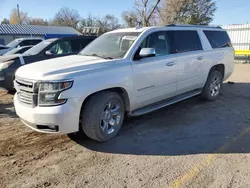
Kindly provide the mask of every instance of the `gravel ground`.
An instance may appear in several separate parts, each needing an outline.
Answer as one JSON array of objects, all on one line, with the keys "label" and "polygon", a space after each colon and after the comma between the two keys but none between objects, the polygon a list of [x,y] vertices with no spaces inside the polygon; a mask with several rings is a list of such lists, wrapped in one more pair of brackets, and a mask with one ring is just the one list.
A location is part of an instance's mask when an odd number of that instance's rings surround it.
[{"label": "gravel ground", "polygon": [[194,188],[209,187],[213,188],[218,187],[226,188],[237,187],[250,187],[250,173],[248,169],[250,165],[250,104],[250,65],[237,64],[234,74],[229,80],[235,82],[235,84],[224,83],[223,93],[219,100],[214,102],[204,102],[197,97],[171,106],[148,115],[131,119],[126,121],[119,135],[114,139],[106,143],[101,144],[87,139],[71,139],[64,135],[53,135],[37,133],[24,126],[19,120],[15,114],[12,102],[13,95],[0,90],[0,187],[33,188],[51,187],[66,188],[90,187],[94,188],[101,187],[123,188],[128,187],[190,187]]}]

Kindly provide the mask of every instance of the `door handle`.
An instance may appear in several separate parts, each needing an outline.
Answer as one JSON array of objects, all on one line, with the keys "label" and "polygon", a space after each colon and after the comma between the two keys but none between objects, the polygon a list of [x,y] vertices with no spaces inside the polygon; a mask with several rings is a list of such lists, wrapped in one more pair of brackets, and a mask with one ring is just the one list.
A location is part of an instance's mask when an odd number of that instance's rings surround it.
[{"label": "door handle", "polygon": [[203,56],[199,56],[198,58],[197,56],[197,60],[203,60],[204,57]]},{"label": "door handle", "polygon": [[170,62],[166,63],[166,66],[170,66],[168,67],[175,65],[175,63],[173,62]]}]

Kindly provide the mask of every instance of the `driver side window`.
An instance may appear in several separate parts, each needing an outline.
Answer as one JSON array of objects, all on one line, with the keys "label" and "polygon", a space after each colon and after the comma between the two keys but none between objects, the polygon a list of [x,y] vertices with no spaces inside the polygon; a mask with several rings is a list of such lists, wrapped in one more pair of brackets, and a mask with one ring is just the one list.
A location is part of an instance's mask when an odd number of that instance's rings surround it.
[{"label": "driver side window", "polygon": [[167,37],[166,32],[162,31],[164,32],[158,32],[150,34],[142,43],[140,47],[141,49],[144,48],[154,48],[156,52],[156,56],[161,56],[170,54],[170,51],[168,45],[168,41]]},{"label": "driver side window", "polygon": [[59,41],[59,42],[53,45],[49,50],[53,55],[61,55],[73,53],[72,51],[71,42],[69,41]]}]

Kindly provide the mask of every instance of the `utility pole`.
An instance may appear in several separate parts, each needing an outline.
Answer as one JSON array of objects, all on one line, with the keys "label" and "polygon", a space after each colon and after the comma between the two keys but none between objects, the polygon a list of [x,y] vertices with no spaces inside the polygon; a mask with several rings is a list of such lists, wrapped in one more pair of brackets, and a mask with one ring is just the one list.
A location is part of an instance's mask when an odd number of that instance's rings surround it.
[{"label": "utility pole", "polygon": [[17,3],[17,11],[19,24],[21,24],[21,20],[20,16],[19,5]]}]

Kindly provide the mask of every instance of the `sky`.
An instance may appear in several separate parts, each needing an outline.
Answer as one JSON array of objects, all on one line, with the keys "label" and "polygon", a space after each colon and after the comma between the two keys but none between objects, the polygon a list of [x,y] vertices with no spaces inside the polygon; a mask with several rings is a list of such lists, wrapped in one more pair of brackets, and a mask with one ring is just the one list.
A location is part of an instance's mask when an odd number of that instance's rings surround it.
[{"label": "sky", "polygon": [[[134,0],[0,0],[0,21],[4,18],[8,18],[10,14],[11,9],[15,8],[18,3],[21,11],[28,12],[28,16],[33,17],[40,17],[48,20],[52,18],[59,9],[63,7],[68,7],[77,10],[83,18],[90,13],[94,16],[102,16],[106,14],[112,14],[116,16],[121,20],[121,15],[122,11],[129,10],[133,10],[133,4]],[[213,23],[211,24],[222,25],[235,24],[250,23],[250,0],[214,0],[217,6],[217,10],[215,14]]]}]

